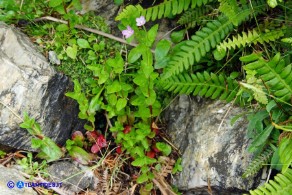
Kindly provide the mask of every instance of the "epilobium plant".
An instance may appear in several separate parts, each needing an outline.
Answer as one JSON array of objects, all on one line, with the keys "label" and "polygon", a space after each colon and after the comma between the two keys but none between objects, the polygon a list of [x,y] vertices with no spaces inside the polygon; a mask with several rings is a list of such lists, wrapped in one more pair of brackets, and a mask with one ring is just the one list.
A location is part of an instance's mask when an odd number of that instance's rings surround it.
[{"label": "epilobium plant", "polygon": [[[165,40],[159,43],[160,47],[155,52],[155,57],[152,52],[151,48],[155,40],[158,28],[158,25],[153,26],[148,32],[145,28],[140,28],[147,22],[143,16],[126,22],[122,29],[122,35],[127,39],[136,39],[138,46],[130,50],[125,61],[123,57],[117,52],[115,58],[107,60],[105,65],[95,64],[87,67],[92,70],[95,78],[95,84],[91,91],[92,95],[88,98],[81,92],[79,87],[75,87],[75,91],[67,94],[79,102],[80,108],[80,112],[79,116],[88,120],[89,122],[86,127],[88,131],[95,130],[90,113],[101,112],[106,113],[106,115],[113,124],[110,129],[118,146],[117,152],[129,154],[133,158],[132,165],[141,168],[140,176],[136,179],[138,183],[148,182],[149,186],[154,175],[151,171],[156,163],[159,156],[168,156],[171,152],[171,148],[168,144],[161,142],[157,142],[153,139],[159,135],[158,128],[155,123],[155,118],[161,113],[161,103],[157,100],[156,85],[158,81],[159,74],[155,71],[154,66],[155,58],[161,58],[162,53],[166,55],[171,44]],[[161,47],[164,43],[167,47]],[[78,85],[78,81],[74,83]]]}]

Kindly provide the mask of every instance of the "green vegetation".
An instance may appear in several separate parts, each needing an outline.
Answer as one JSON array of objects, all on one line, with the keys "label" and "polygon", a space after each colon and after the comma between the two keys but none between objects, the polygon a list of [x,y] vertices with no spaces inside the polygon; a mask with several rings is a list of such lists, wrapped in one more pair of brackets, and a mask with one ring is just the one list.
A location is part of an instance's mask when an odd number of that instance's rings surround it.
[{"label": "green vegetation", "polygon": [[[104,22],[100,18],[89,13],[82,16],[75,14],[82,8],[78,0],[51,0],[49,4],[37,1],[32,5],[26,2],[21,6],[12,1],[0,1],[0,18],[6,22],[15,23],[22,20],[28,21],[25,31],[42,47],[44,52],[54,51],[61,63],[57,68],[74,79],[74,91],[65,94],[79,102],[79,118],[86,120],[87,140],[80,132],[65,144],[70,156],[84,164],[90,163],[93,159],[92,155],[108,145],[95,125],[96,113],[105,113],[110,131],[118,147],[116,152],[128,154],[132,159],[131,164],[139,169],[139,176],[136,181],[144,191],[150,192],[157,174],[162,166],[170,162],[163,157],[171,155],[171,146],[161,141],[157,119],[166,105],[164,99],[171,94],[191,94],[213,99],[218,99],[249,108],[247,136],[252,140],[249,151],[255,153],[255,159],[242,177],[249,177],[258,173],[262,166],[269,164],[271,168],[282,172],[267,184],[250,193],[285,194],[284,189],[291,190],[292,136],[291,96],[292,97],[291,31],[292,6],[290,1],[264,0],[249,1],[245,0],[211,0],[169,0],[144,10],[140,5],[128,5],[116,18],[120,22],[119,27],[128,43],[135,40],[138,44],[125,53],[121,52],[121,46],[111,40],[74,28],[79,24],[109,32]],[[155,21],[162,18],[171,18],[182,26],[170,35],[171,40],[157,40],[158,24],[146,28],[146,21]],[[39,137],[40,130],[33,120],[26,117],[23,126],[33,135]],[[40,157],[50,160],[61,158],[59,151],[55,157],[50,157],[46,152],[47,147],[34,140],[35,146],[41,149]],[[45,15],[53,15],[68,22],[61,23],[34,20]],[[174,173],[181,170],[180,159],[175,163],[170,163]],[[117,5],[123,1],[115,1]]]}]

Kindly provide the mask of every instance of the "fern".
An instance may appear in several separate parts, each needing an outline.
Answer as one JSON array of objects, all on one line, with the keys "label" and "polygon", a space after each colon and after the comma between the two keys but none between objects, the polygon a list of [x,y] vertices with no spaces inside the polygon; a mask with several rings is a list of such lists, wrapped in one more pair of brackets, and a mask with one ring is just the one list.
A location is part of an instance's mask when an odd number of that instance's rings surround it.
[{"label": "fern", "polygon": [[[200,30],[196,32],[196,34],[191,37],[191,40],[188,40],[181,43],[182,45],[179,51],[173,54],[168,65],[165,69],[163,74],[163,78],[168,78],[173,75],[179,74],[185,70],[189,69],[190,66],[194,64],[194,62],[199,62],[207,53],[224,39],[226,35],[230,33],[234,29],[232,22],[225,17],[218,17],[218,19],[207,23],[205,27]],[[251,13],[250,8],[246,7],[238,14],[238,21],[242,22],[247,19]],[[258,5],[253,7],[262,8],[265,7],[261,5],[262,1],[259,1]]]},{"label": "fern", "polygon": [[200,7],[193,9],[189,9],[188,11],[184,12],[182,16],[180,18],[177,23],[181,25],[186,25],[188,29],[189,28],[195,27],[199,22],[206,19],[210,19],[210,16],[206,13],[208,13],[213,9],[209,6],[203,6],[205,7]]},{"label": "fern", "polygon": [[[261,57],[259,59],[248,64],[243,68],[246,70],[254,70],[257,72],[256,76],[260,77],[264,83],[268,88],[268,89],[275,97],[280,99],[283,101],[289,101],[291,97],[292,93],[292,64],[286,65],[284,59],[280,59],[280,55],[279,53],[275,55],[271,61],[267,62]],[[245,61],[249,56],[244,57],[240,58],[241,61]]]},{"label": "fern", "polygon": [[291,44],[292,47],[292,37],[287,37],[289,38],[284,38],[281,40],[282,42]]},{"label": "fern", "polygon": [[218,76],[212,73],[204,72],[202,73],[190,74],[190,75],[186,73],[177,75],[164,80],[161,80],[159,84],[164,90],[171,91],[174,93],[200,95],[200,96],[209,97],[213,99],[219,98],[221,100],[225,100],[229,102],[235,98],[238,90],[238,84],[233,79],[225,77],[221,74]]},{"label": "fern", "polygon": [[251,162],[248,167],[245,171],[242,177],[245,178],[256,175],[258,172],[263,166],[265,164],[269,161],[273,153],[274,152],[272,148],[267,148],[266,150]]},{"label": "fern", "polygon": [[213,1],[214,0],[169,0],[171,1],[166,1],[160,4],[149,8],[142,11],[142,15],[145,16],[145,17],[147,21],[151,20],[153,21],[157,19],[161,19],[163,17],[167,17],[179,14],[186,10],[190,8],[201,7],[201,6]]},{"label": "fern", "polygon": [[276,30],[265,32],[267,33],[260,34],[254,29],[251,31],[246,32],[248,33],[243,32],[242,35],[243,36],[237,35],[238,36],[233,36],[232,40],[228,38],[228,40],[221,43],[217,47],[217,51],[218,49],[221,53],[222,50],[226,51],[228,49],[226,48],[231,49],[231,48],[236,49],[236,47],[244,47],[248,44],[257,44],[258,42],[262,44],[265,42],[275,41],[275,40],[280,38],[280,37],[284,36],[284,34],[282,30]]},{"label": "fern", "polygon": [[250,193],[252,195],[264,195],[262,194],[269,195],[290,195],[292,191],[292,169],[288,169],[285,173],[281,174],[277,174],[274,179],[275,180],[269,180],[269,183],[265,183],[265,184],[259,187],[255,190],[251,190]]},{"label": "fern", "polygon": [[135,17],[140,16],[140,12],[141,13],[143,9],[140,5],[132,6],[134,5],[131,5],[127,6],[120,14],[119,12],[118,16],[114,19],[118,21],[123,19],[126,18]]},{"label": "fern", "polygon": [[219,9],[223,14],[227,16],[232,23],[237,26],[239,21],[238,21],[237,17],[237,13],[239,10],[239,9],[238,5],[237,0],[219,0],[220,4]]},{"label": "fern", "polygon": [[195,62],[199,62],[206,54],[208,52],[213,48],[232,30],[233,30],[233,26],[230,21],[228,21],[226,17],[221,17],[218,19],[207,23],[201,30],[196,32],[196,34],[192,36],[190,40],[185,41],[180,48],[181,50],[172,56],[168,65],[165,69],[163,75],[164,78],[167,78],[173,75],[179,74],[181,72],[185,69],[187,70]]}]

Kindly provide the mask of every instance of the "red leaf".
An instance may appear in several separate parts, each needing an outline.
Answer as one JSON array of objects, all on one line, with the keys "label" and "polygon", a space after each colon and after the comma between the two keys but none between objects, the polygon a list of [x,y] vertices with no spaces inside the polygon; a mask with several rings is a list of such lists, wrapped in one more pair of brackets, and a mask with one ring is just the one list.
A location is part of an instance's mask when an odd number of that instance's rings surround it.
[{"label": "red leaf", "polygon": [[122,152],[122,150],[121,146],[119,146],[116,148],[116,152],[119,154],[123,153]]},{"label": "red leaf", "polygon": [[155,152],[151,150],[152,151],[149,151],[145,154],[150,158],[154,158],[156,153]]},{"label": "red leaf", "polygon": [[126,134],[128,134],[131,130],[131,126],[127,125],[123,128],[125,129],[122,131]]},{"label": "red leaf", "polygon": [[96,144],[98,144],[98,146],[102,148],[107,146],[107,143],[105,137],[103,135],[99,135],[96,140]]},{"label": "red leaf", "polygon": [[154,145],[153,144],[152,149],[155,153],[159,153],[161,151]]},{"label": "red leaf", "polygon": [[99,152],[101,148],[98,144],[94,144],[91,148],[91,152],[94,153],[95,153]]},{"label": "red leaf", "polygon": [[91,143],[95,143],[97,138],[98,138],[98,135],[96,131],[87,131],[86,134],[88,139]]}]

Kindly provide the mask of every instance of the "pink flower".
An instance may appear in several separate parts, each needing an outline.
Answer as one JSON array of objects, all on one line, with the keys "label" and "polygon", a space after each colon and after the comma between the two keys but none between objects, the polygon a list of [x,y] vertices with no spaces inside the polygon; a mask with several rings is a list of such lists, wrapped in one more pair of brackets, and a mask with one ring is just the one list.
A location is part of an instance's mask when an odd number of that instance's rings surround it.
[{"label": "pink flower", "polygon": [[143,26],[146,22],[145,18],[146,17],[142,16],[138,18],[136,18],[136,25],[139,26]]},{"label": "pink flower", "polygon": [[127,29],[122,31],[123,36],[125,36],[125,38],[129,38],[130,37],[134,34],[134,30],[129,26],[127,26]]}]

